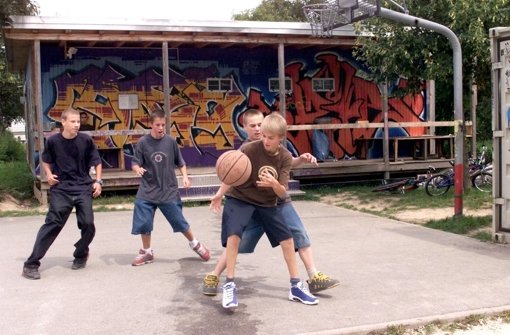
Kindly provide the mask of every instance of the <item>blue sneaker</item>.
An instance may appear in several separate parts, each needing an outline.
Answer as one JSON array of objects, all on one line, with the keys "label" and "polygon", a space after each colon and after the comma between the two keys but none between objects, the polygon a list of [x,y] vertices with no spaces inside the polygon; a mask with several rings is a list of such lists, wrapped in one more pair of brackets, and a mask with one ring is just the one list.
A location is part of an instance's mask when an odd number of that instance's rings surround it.
[{"label": "blue sneaker", "polygon": [[309,305],[314,305],[318,304],[319,300],[313,295],[309,293],[308,289],[304,286],[302,282],[299,282],[295,285],[291,286],[291,288],[289,292],[289,300],[294,301],[299,301],[304,304]]},{"label": "blue sneaker", "polygon": [[234,282],[228,282],[223,285],[223,291],[222,306],[229,309],[234,308],[238,306],[237,293],[236,286]]}]

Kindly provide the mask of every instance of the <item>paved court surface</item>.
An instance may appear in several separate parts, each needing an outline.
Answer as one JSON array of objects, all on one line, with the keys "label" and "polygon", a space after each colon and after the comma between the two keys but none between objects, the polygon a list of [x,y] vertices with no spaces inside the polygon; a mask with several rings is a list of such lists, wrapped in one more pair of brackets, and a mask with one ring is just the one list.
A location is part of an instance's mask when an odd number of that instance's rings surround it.
[{"label": "paved court surface", "polygon": [[[510,309],[510,246],[484,243],[468,238],[314,202],[296,201],[295,205],[311,235],[317,265],[320,270],[340,280],[342,285],[321,294],[319,306],[308,306],[288,301],[288,277],[280,249],[270,249],[267,240],[263,238],[254,255],[241,255],[236,273],[240,306],[233,314],[221,308],[221,295],[208,297],[201,294],[200,285],[204,274],[212,269],[221,249],[219,239],[221,221],[204,206],[183,209],[196,235],[211,248],[213,257],[205,264],[190,250],[181,234],[173,234],[159,212],[153,238],[156,261],[152,264],[136,267],[130,265],[140,246],[140,238],[130,235],[131,211],[96,213],[97,235],[91,247],[91,256],[86,270],[71,271],[73,245],[78,238],[78,230],[73,216],[42,261],[40,281],[30,281],[21,277],[22,264],[30,252],[38,229],[44,220],[44,216],[0,218],[0,243],[2,250],[0,280],[0,333],[5,334],[263,334],[361,334],[395,323],[411,324],[478,313]],[[300,261],[301,275],[305,277],[306,273]]]}]

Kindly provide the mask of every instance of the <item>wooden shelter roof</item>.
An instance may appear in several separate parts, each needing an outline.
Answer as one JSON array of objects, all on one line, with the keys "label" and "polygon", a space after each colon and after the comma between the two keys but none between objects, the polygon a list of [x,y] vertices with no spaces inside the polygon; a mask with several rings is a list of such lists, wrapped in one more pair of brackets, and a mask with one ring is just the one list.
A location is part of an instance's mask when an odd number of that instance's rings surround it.
[{"label": "wooden shelter roof", "polygon": [[112,48],[119,47],[148,48],[155,47],[160,48],[163,42],[167,42],[169,48],[189,47],[202,48],[214,46],[222,48],[237,47],[255,48],[264,45],[272,45],[276,48],[279,43],[300,48],[305,48],[314,46],[328,48],[333,46],[343,48],[351,48],[354,42],[355,34],[350,25],[335,29],[329,38],[318,38],[313,36],[309,23],[297,22],[222,21],[187,21],[152,19],[101,19],[101,21],[89,18],[52,17],[32,16],[13,16],[12,24],[3,28],[6,45],[8,63],[10,71],[23,71],[28,57],[28,53],[34,41],[40,41],[46,43],[54,43],[65,48],[96,47]]}]

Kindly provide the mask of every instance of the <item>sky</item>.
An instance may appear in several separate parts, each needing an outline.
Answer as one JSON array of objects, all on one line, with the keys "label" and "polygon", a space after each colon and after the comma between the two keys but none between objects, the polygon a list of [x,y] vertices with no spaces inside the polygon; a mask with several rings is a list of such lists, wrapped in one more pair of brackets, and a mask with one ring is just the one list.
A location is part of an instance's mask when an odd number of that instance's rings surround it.
[{"label": "sky", "polygon": [[144,0],[140,1],[130,0],[68,0],[64,1],[48,0],[33,0],[40,6],[40,16],[47,16],[74,17],[126,18],[130,17],[134,18],[184,20],[210,20],[227,21],[231,20],[232,15],[248,9],[252,9],[258,6],[263,0]]}]

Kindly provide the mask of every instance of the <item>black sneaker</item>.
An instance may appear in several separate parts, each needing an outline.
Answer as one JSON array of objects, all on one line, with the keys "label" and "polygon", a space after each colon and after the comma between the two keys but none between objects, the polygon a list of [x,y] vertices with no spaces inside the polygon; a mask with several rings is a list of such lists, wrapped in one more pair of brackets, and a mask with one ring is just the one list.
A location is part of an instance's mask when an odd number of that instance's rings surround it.
[{"label": "black sneaker", "polygon": [[40,279],[40,274],[38,270],[38,268],[32,268],[24,266],[23,269],[22,276],[28,279],[32,280],[36,280]]},{"label": "black sneaker", "polygon": [[78,270],[86,267],[87,259],[88,261],[88,256],[87,256],[83,258],[76,258],[73,260],[72,269],[73,270]]}]

